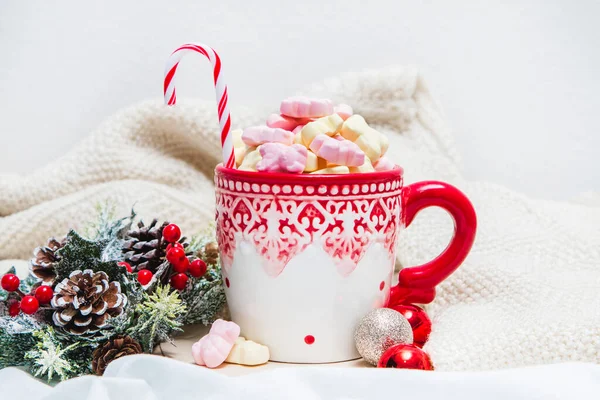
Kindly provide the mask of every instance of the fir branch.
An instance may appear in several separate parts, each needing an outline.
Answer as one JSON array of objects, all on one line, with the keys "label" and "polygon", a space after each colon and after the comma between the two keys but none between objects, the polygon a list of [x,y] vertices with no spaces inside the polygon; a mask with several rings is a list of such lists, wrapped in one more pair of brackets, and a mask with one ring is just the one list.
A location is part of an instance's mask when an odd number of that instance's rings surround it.
[{"label": "fir branch", "polygon": [[0,369],[11,366],[27,365],[28,361],[24,357],[26,353],[34,347],[35,341],[33,334],[41,328],[38,321],[29,316],[22,314],[16,317],[5,316],[0,318]]},{"label": "fir branch", "polygon": [[130,230],[136,214],[133,208],[128,216],[117,219],[115,216],[115,207],[106,204],[97,206],[98,214],[98,220],[87,230],[89,238],[97,242],[103,243],[102,253],[100,259],[103,261],[118,261],[122,260],[122,247],[126,233]]},{"label": "fir branch", "polygon": [[181,297],[184,302],[187,306],[187,312],[183,318],[184,324],[195,324],[199,323],[207,325],[213,322],[216,316],[226,303],[226,299],[220,273],[220,268],[209,269],[203,278],[192,281],[191,289],[182,292]]},{"label": "fir branch", "polygon": [[52,327],[47,327],[46,329],[35,331],[32,336],[36,339],[35,347],[26,353],[24,358],[30,362],[30,369],[33,374],[38,377],[46,377],[49,382],[56,376],[61,380],[65,380],[71,377],[79,375],[89,369],[89,356],[88,352],[81,352],[80,349],[85,346],[85,342],[81,341],[74,342],[63,348],[63,344],[56,335]]},{"label": "fir branch", "polygon": [[103,261],[102,256],[107,244],[107,240],[90,240],[83,237],[72,229],[67,235],[67,239],[65,244],[62,248],[58,250],[61,258],[56,267],[57,276],[56,281],[68,278],[72,271],[90,269],[94,271],[103,271],[108,275],[110,280],[121,281],[123,276],[126,273],[124,269],[118,266],[116,260],[108,261]]},{"label": "fir branch", "polygon": [[136,314],[134,318],[135,325],[131,326],[127,331],[128,335],[136,339],[142,346],[145,352],[151,353],[155,345],[164,341],[171,341],[170,335],[175,331],[181,331],[182,322],[178,319],[186,312],[186,306],[182,302],[177,291],[173,291],[169,294],[169,288],[164,286],[157,286],[153,294],[144,294],[144,300],[136,308]]}]

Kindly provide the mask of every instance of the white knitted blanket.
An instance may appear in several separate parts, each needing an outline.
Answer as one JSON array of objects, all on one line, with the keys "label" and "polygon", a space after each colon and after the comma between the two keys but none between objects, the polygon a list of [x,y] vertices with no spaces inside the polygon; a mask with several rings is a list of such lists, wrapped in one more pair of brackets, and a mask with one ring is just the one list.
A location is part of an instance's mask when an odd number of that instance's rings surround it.
[{"label": "white knitted blanket", "polygon": [[[481,370],[568,361],[600,362],[600,201],[593,197],[579,204],[534,200],[494,184],[468,181],[461,176],[458,155],[439,109],[416,69],[397,68],[344,76],[307,89],[305,94],[326,96],[351,105],[371,123],[390,136],[390,156],[405,169],[407,183],[428,179],[444,180],[460,188],[470,197],[478,213],[479,231],[473,250],[462,267],[438,289],[437,299],[428,309],[433,318],[433,330],[426,349],[430,354],[437,370]],[[214,202],[212,172],[220,156],[214,103],[183,103],[175,107],[165,107],[158,100],[143,103],[122,111],[108,120],[72,151],[49,165],[26,176],[0,175],[0,259],[29,257],[32,250],[50,236],[63,234],[71,227],[80,228],[94,216],[96,205],[108,200],[118,205],[118,212],[126,213],[133,204],[142,217],[156,217],[176,221],[186,231],[198,231],[212,221]],[[402,235],[398,258],[402,265],[409,266],[429,260],[445,247],[451,234],[452,223],[445,213],[436,209],[423,211]],[[270,108],[233,108],[234,128],[263,122]],[[502,166],[506,160],[489,160]]]}]

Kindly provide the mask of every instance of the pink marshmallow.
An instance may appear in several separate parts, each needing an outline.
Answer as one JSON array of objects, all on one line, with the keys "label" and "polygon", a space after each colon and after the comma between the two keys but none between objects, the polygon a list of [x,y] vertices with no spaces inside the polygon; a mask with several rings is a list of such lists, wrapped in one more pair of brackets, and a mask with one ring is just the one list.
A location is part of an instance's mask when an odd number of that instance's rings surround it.
[{"label": "pink marshmallow", "polygon": [[310,149],[318,156],[333,164],[348,166],[360,166],[364,164],[365,154],[356,144],[348,140],[338,140],[321,133],[311,142]]},{"label": "pink marshmallow", "polygon": [[395,168],[395,163],[388,158],[384,156],[378,160],[378,161],[373,164],[375,171],[386,171],[391,170]]},{"label": "pink marshmallow", "polygon": [[291,146],[287,146],[279,143],[267,143],[260,146],[259,150],[262,158],[256,165],[257,171],[262,172],[302,173],[306,165],[308,153],[307,149],[304,146],[297,144]]},{"label": "pink marshmallow", "polygon": [[293,129],[293,134],[295,135],[302,130],[302,128],[306,125],[299,125]]},{"label": "pink marshmallow", "polygon": [[197,365],[204,365],[210,368],[214,368],[220,365],[225,361],[232,349],[236,340],[239,336],[240,332],[240,327],[233,322],[218,319],[213,324],[208,334],[203,337],[192,346],[192,355]]},{"label": "pink marshmallow", "polygon": [[291,97],[283,100],[280,106],[280,113],[285,116],[297,118],[317,118],[333,114],[333,104],[331,100],[327,99],[313,99],[301,96],[296,97]]},{"label": "pink marshmallow", "polygon": [[267,143],[281,143],[285,145],[290,145],[293,143],[294,135],[291,131],[278,128],[273,128],[266,126],[255,126],[244,129],[241,137],[243,142],[250,147],[255,147]]},{"label": "pink marshmallow", "polygon": [[353,115],[353,111],[352,107],[346,104],[340,104],[334,107],[334,113],[338,114],[344,121]]},{"label": "pink marshmallow", "polygon": [[312,119],[302,118],[297,118],[289,117],[284,115],[276,114],[271,114],[267,119],[266,124],[268,127],[275,128],[280,128],[285,130],[292,131],[299,126],[307,123],[312,121]]}]

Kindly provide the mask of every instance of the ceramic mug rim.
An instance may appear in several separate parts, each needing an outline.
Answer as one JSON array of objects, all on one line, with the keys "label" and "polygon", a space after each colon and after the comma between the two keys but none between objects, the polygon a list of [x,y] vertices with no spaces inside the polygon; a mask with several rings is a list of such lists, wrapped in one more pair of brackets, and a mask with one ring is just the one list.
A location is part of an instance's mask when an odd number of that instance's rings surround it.
[{"label": "ceramic mug rim", "polygon": [[253,171],[248,171],[224,167],[221,163],[215,169],[217,173],[232,177],[236,177],[241,180],[251,182],[271,184],[286,183],[313,184],[317,181],[325,184],[350,183],[373,183],[393,179],[398,177],[403,178],[403,168],[397,165],[392,170],[361,173],[337,174],[300,174],[278,173],[268,173]]}]

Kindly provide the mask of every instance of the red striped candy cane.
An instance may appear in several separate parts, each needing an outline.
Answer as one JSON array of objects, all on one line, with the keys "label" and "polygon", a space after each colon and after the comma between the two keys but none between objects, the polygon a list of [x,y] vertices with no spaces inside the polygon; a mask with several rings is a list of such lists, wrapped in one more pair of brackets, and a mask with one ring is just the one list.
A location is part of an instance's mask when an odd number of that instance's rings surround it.
[{"label": "red striped candy cane", "polygon": [[221,130],[221,142],[223,154],[223,165],[229,168],[235,168],[235,158],[232,140],[230,114],[228,104],[228,91],[221,72],[221,61],[216,51],[209,46],[197,43],[192,43],[188,44],[184,44],[173,52],[167,61],[165,69],[164,88],[164,100],[167,105],[176,105],[176,92],[174,78],[179,63],[184,55],[191,53],[199,53],[203,55],[210,61],[213,66],[213,71],[219,122]]}]

